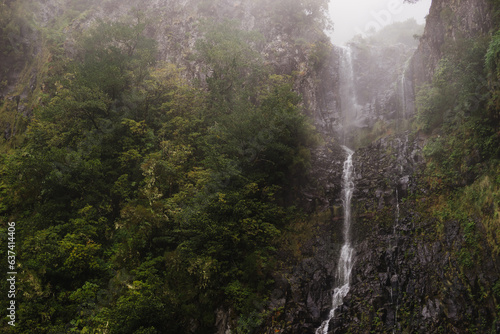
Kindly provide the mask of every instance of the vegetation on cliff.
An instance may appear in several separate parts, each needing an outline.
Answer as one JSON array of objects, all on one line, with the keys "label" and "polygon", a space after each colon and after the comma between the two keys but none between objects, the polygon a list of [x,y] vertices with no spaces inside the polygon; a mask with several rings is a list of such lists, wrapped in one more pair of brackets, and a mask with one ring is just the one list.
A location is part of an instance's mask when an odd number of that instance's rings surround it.
[{"label": "vegetation on cliff", "polygon": [[[22,1],[2,1],[1,34],[2,60],[20,55],[19,67],[28,64],[24,71],[38,71],[34,89],[29,90],[33,111],[21,117],[15,100],[2,99],[3,124],[16,129],[3,139],[1,160],[0,207],[2,217],[1,238],[7,238],[7,221],[16,221],[17,280],[17,325],[8,330],[18,333],[214,333],[217,308],[230,308],[241,318],[236,332],[247,333],[260,324],[264,303],[269,295],[280,237],[290,224],[300,218],[300,211],[295,205],[298,183],[308,167],[311,149],[317,141],[312,126],[303,114],[300,97],[293,89],[293,78],[270,67],[261,53],[265,38],[257,31],[242,30],[238,21],[202,19],[197,29],[198,38],[190,57],[201,66],[205,79],[197,83],[186,80],[185,70],[172,63],[158,61],[157,41],[150,36],[155,22],[137,8],[116,20],[95,20],[88,29],[73,31],[66,39],[58,34],[69,27],[61,16],[55,15],[53,22],[37,28],[43,39],[35,41],[44,50],[27,57],[24,42],[18,46],[10,37],[15,29],[24,29],[26,22],[18,15],[8,16],[29,4]],[[305,22],[292,28],[307,31],[321,15],[322,1],[279,1],[271,5],[287,7],[282,16],[309,12],[300,19]],[[57,8],[76,21],[76,3]],[[2,90],[16,84],[5,75]],[[200,2],[200,10],[210,10],[208,3]],[[2,328],[8,328],[8,318],[2,317]],[[7,247],[2,247],[1,256],[7,259]],[[6,310],[8,301],[2,298],[1,307]],[[34,70],[30,62],[41,62]],[[2,290],[8,285],[3,279]]]},{"label": "vegetation on cliff", "polygon": [[[325,211],[307,217],[299,203],[300,191],[311,165],[311,151],[321,140],[305,114],[306,103],[297,92],[306,84],[317,85],[318,75],[333,63],[331,45],[322,30],[328,25],[325,0],[233,1],[169,1],[170,6],[116,6],[116,2],[1,0],[0,15],[0,129],[4,132],[0,142],[0,239],[7,244],[9,222],[16,221],[16,326],[11,328],[3,316],[0,323],[12,333],[215,333],[218,320],[237,333],[293,331],[289,316],[296,311],[296,322],[320,323],[321,309],[314,316],[298,314],[310,305],[299,299],[287,310],[269,307],[274,285],[282,258],[284,244],[301,258],[305,242],[316,238],[312,225],[323,219],[332,225],[339,220],[337,198],[326,198]],[[390,122],[377,121],[359,140],[360,170],[371,177],[355,185],[366,189],[357,198],[358,233],[370,247],[368,257],[359,259],[357,283],[353,285],[350,308],[343,316],[358,320],[340,324],[345,331],[361,331],[494,332],[499,321],[500,275],[497,270],[500,249],[500,35],[498,23],[488,32],[462,33],[452,8],[435,13],[446,27],[439,50],[430,50],[440,57],[430,82],[416,88],[416,115],[403,123],[396,112]],[[363,105],[375,102],[379,116],[387,112],[369,93],[380,88],[384,69],[395,64],[388,56],[384,67],[369,58],[370,45],[402,43],[405,54],[419,41],[407,32],[422,29],[413,20],[389,27],[359,44],[358,60],[364,62],[357,79],[367,87],[359,96]],[[405,160],[394,150],[418,150],[417,138],[424,142],[422,169],[409,176],[407,166],[385,167]],[[323,172],[334,175],[330,163],[341,151],[334,139],[325,148]],[[291,285],[318,277],[313,269],[300,279],[283,282],[284,290],[305,288]],[[401,293],[395,302],[383,298],[382,285]],[[419,252],[427,252],[437,257],[425,264]],[[406,64],[392,75],[406,80]],[[398,182],[405,177],[415,183],[404,189]],[[417,281],[422,291],[401,290]],[[391,104],[406,111],[406,99]],[[341,192],[334,184],[323,196]],[[7,259],[8,247],[0,248],[0,258]],[[9,301],[0,297],[0,307],[6,310]],[[0,288],[7,292],[9,283],[3,279]],[[395,48],[387,47],[387,54],[396,57]],[[399,218],[394,228],[395,202]],[[391,307],[397,311],[393,319],[388,316]],[[427,268],[443,265],[433,274]],[[302,236],[292,230],[294,225],[302,230]],[[432,280],[433,287],[422,286]]]}]

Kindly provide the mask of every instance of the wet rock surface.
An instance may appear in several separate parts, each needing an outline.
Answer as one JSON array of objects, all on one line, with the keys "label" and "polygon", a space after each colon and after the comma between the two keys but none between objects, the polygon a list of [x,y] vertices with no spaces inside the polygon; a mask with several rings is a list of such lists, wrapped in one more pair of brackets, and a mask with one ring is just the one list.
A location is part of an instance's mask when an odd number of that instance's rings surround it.
[{"label": "wet rock surface", "polygon": [[[355,260],[350,291],[329,326],[329,333],[431,333],[500,332],[500,325],[495,318],[496,308],[495,296],[500,276],[498,268],[499,258],[485,245],[480,246],[480,255],[471,249],[467,228],[478,228],[482,224],[473,217],[460,221],[437,218],[426,213],[428,208],[434,206],[426,196],[429,191],[420,185],[423,141],[408,134],[403,134],[376,141],[357,150],[354,159],[356,182],[353,201],[354,218]],[[414,96],[402,97],[390,85],[399,80],[401,90],[413,92],[414,88],[430,81],[442,53],[441,48],[447,39],[455,40],[459,36],[472,36],[489,31],[493,25],[491,2],[484,0],[449,1],[434,0],[420,45],[409,64],[394,59],[389,49],[354,48],[354,64],[358,66],[357,85],[364,87],[358,97],[364,119],[360,126],[370,127],[379,120],[389,121],[411,116],[414,112]],[[338,230],[322,226],[315,242],[323,247],[317,248],[313,258],[324,282],[302,286],[307,290],[296,295],[307,302],[284,303],[285,314],[294,314],[283,333],[313,333],[329,310],[327,297],[316,289],[334,285],[335,246],[326,257],[327,236],[338,234]],[[340,188],[341,154],[336,143],[316,151],[313,176],[319,181],[304,192],[308,209],[313,211],[330,210],[332,216],[325,222],[334,225],[340,220]],[[383,73],[373,78],[365,77],[358,68],[372,64],[372,72]],[[316,277],[304,269],[296,269],[304,281],[312,280]],[[390,70],[400,78],[383,77],[384,69]],[[372,56],[383,61],[373,64],[366,63]],[[323,255],[330,263],[319,260]]]},{"label": "wet rock surface", "polygon": [[[422,191],[419,181],[424,160],[421,153],[423,142],[420,138],[405,133],[384,138],[354,153],[354,165],[356,177],[353,199],[353,231],[355,258],[350,290],[329,326],[329,333],[406,333],[464,333],[463,328],[474,328],[483,332],[495,322],[495,298],[488,292],[500,277],[497,267],[498,259],[494,256],[483,257],[481,261],[465,266],[460,260],[466,241],[463,222],[453,221],[440,222],[435,218],[425,215],[425,208],[434,205],[421,196],[416,202],[413,195]],[[313,333],[327,317],[331,307],[337,262],[341,246],[342,214],[341,190],[342,163],[345,157],[340,146],[333,143],[316,151],[314,176],[318,182],[306,192],[310,210],[329,213],[316,222],[313,239],[303,246],[302,260],[278,278],[279,291],[271,299],[270,304],[282,310],[280,330],[284,333]]]},{"label": "wet rock surface", "polygon": [[[314,224],[314,237],[302,246],[302,260],[276,277],[277,286],[270,301],[271,308],[280,308],[284,311],[281,317],[286,333],[314,333],[331,309],[333,289],[336,283],[337,260],[343,242],[342,237],[343,219],[342,215],[341,184],[342,172],[345,153],[341,146],[333,142],[320,148],[315,152],[311,176],[312,180],[304,190],[304,206],[310,212],[320,212],[324,214],[316,216]],[[363,241],[377,229],[370,221],[371,217],[383,207],[395,205],[396,201],[395,189],[401,189],[402,194],[414,187],[412,176],[418,167],[419,157],[418,153],[419,141],[410,139],[404,134],[390,139],[384,139],[356,152],[353,157],[355,170],[354,215],[353,238],[361,245],[361,249],[356,251],[355,270],[353,274],[353,284],[364,284],[365,277],[360,276],[359,270],[365,275],[378,274],[377,268],[382,266],[376,262],[381,258],[384,264],[389,262],[385,257],[393,258],[397,248],[387,251],[381,247],[379,253],[367,250],[370,246],[369,241]],[[390,274],[384,269],[383,279],[390,286],[398,287],[400,278],[394,273]],[[338,312],[341,315],[348,311],[352,302],[351,292]],[[339,328],[345,320],[342,316],[337,316],[332,321],[331,329]],[[377,303],[383,305],[387,302],[378,297]],[[360,267],[361,262],[367,265]],[[298,260],[290,258],[291,262]],[[387,230],[392,230],[392,225]]]},{"label": "wet rock surface", "polygon": [[409,61],[415,51],[414,47],[403,44],[389,45],[379,45],[352,43],[351,47],[353,51],[353,66],[357,100],[362,109],[361,112],[365,120],[363,124],[368,127],[372,127],[379,120],[390,121],[398,118],[403,119],[410,117],[414,112],[414,89],[411,80],[408,80],[410,73]]},{"label": "wet rock surface", "polygon": [[[447,230],[441,239],[429,238],[427,233],[434,228],[436,222],[425,222],[415,225],[419,217],[409,209],[405,218],[395,225],[394,234],[387,234],[376,228],[372,235],[357,245],[356,262],[351,290],[345,301],[345,306],[339,313],[339,320],[332,329],[331,333],[345,333],[348,329],[355,332],[403,332],[434,333],[442,331],[452,333],[463,333],[465,328],[475,327],[484,332],[494,320],[493,297],[485,297],[485,304],[479,306],[475,301],[475,294],[480,293],[480,286],[485,287],[499,278],[492,259],[464,271],[453,255],[460,251],[463,236],[455,232],[460,229],[457,223],[450,222]],[[477,275],[478,271],[482,273],[480,279]]]}]

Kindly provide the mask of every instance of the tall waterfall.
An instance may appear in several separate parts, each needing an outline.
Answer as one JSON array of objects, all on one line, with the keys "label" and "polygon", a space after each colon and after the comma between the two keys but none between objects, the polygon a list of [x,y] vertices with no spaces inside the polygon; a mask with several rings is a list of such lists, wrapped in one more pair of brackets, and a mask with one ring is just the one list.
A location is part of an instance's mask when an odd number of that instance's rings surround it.
[{"label": "tall waterfall", "polygon": [[406,81],[405,74],[404,72],[401,78],[401,91],[402,101],[402,114],[405,119],[406,113]]},{"label": "tall waterfall", "polygon": [[[391,302],[395,306],[394,319],[394,324],[393,333],[395,333],[398,327],[399,294],[399,281],[394,289],[393,281],[394,277],[398,280],[399,274],[398,262],[396,262],[394,266],[393,272],[393,276],[391,279],[391,288],[390,286]],[[398,139],[398,146],[397,163],[401,177],[404,173],[404,166],[406,163],[405,156],[407,155],[408,139],[408,133],[406,133],[404,142]],[[400,218],[400,207],[399,203],[400,199],[399,192],[396,185],[395,194],[396,205],[395,216],[395,220],[393,228],[393,232],[395,244],[394,247],[397,257],[398,251],[398,246],[399,234],[398,230]],[[400,183],[404,178],[404,177],[399,180]]]},{"label": "tall waterfall", "polygon": [[342,125],[343,143],[346,144],[346,136],[350,129],[354,124],[359,116],[360,107],[357,102],[357,99],[354,78],[353,57],[351,47],[340,47],[340,93],[341,99],[342,121]]},{"label": "tall waterfall", "polygon": [[354,188],[354,171],[352,158],[354,153],[354,151],[344,146],[343,147],[347,154],[347,158],[344,162],[343,169],[342,184],[343,192],[342,190],[344,213],[344,242],[338,262],[337,273],[337,286],[334,291],[332,299],[332,307],[328,319],[323,322],[320,327],[316,330],[316,334],[327,334],[330,320],[334,318],[336,309],[343,304],[343,300],[349,291],[351,274],[353,266],[353,253],[354,249],[351,245],[351,201]]},{"label": "tall waterfall", "polygon": [[398,113],[398,123],[402,120],[407,120],[414,112],[414,107],[413,85],[410,77],[409,81],[408,78],[409,74],[411,63],[412,58],[408,58],[403,68],[401,76],[399,85],[400,87],[399,91],[401,103],[400,109]]}]

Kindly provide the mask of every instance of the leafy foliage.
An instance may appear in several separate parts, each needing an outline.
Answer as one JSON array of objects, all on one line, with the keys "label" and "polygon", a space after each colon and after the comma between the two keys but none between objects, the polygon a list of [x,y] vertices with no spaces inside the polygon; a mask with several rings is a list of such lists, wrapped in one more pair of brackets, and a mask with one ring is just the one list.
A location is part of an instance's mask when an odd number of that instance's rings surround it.
[{"label": "leafy foliage", "polygon": [[488,110],[488,101],[490,97],[490,90],[485,79],[484,66],[484,56],[486,52],[485,40],[479,39],[475,41],[469,40],[460,40],[448,44],[446,56],[442,59],[435,73],[432,85],[425,86],[418,91],[417,102],[417,125],[419,129],[428,134],[433,134],[423,152],[429,160],[428,171],[429,180],[432,188],[441,189],[449,187],[460,187],[471,183],[488,168],[487,163],[492,159],[497,159],[499,155],[498,147],[500,139],[497,132],[498,122]]},{"label": "leafy foliage", "polygon": [[[496,92],[498,81],[496,71],[498,35],[494,35],[491,40],[487,37],[479,37],[475,39],[459,38],[447,41],[442,49],[443,55],[431,84],[420,88],[417,98],[417,108],[416,127],[427,140],[423,152],[427,162],[423,177],[426,182],[426,194],[421,194],[420,200],[435,203],[429,207],[418,209],[422,212],[428,211],[437,221],[436,226],[438,230],[444,231],[453,225],[460,227],[460,239],[451,255],[456,265],[455,270],[451,265],[449,270],[465,278],[470,272],[478,272],[478,268],[492,261],[499,252],[498,232],[500,227],[498,201],[500,191],[498,173],[500,140],[498,110],[496,103]],[[477,286],[473,282],[463,278],[468,290],[470,301],[476,305],[484,304],[486,300],[498,303],[497,284],[488,280]],[[475,324],[476,319],[467,319],[471,323],[470,327],[482,331],[486,330],[486,321]]]},{"label": "leafy foliage", "polygon": [[[255,49],[260,40],[257,34],[239,30],[233,22],[206,22],[202,27],[203,37],[197,42],[197,60],[205,66],[206,80],[197,88],[185,81],[182,71],[172,64],[155,62],[156,44],[144,34],[150,23],[140,12],[134,11],[117,22],[99,21],[77,39],[74,59],[60,59],[57,75],[49,79],[44,97],[35,112],[22,147],[8,155],[2,155],[0,194],[2,214],[17,222],[19,238],[19,262],[22,266],[20,290],[32,292],[19,297],[19,324],[15,329],[16,333],[49,332],[112,333],[213,333],[215,321],[213,309],[226,303],[247,319],[258,319],[262,303],[269,292],[279,236],[298,213],[294,205],[296,185],[308,168],[310,149],[315,143],[312,129],[301,112],[299,96],[293,92],[290,78],[272,74]],[[260,322],[256,320],[243,324],[240,331],[249,331]]]},{"label": "leafy foliage", "polygon": [[489,105],[490,117],[495,119],[498,123],[500,119],[500,89],[499,85],[500,75],[500,31],[497,31],[495,35],[493,36],[488,48],[486,55],[486,66],[488,83],[491,91],[491,96]]}]

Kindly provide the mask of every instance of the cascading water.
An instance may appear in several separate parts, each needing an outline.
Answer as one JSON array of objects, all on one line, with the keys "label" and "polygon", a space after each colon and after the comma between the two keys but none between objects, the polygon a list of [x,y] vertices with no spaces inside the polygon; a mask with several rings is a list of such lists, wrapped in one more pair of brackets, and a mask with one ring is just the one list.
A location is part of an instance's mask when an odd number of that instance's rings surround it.
[{"label": "cascading water", "polygon": [[402,120],[407,120],[414,111],[413,106],[414,102],[414,98],[412,94],[413,87],[412,86],[412,81],[407,79],[409,74],[410,67],[412,58],[408,58],[403,68],[399,85],[401,86],[399,92],[400,96],[401,106],[398,117],[398,122]]},{"label": "cascading water", "polygon": [[354,79],[354,72],[352,55],[352,51],[350,47],[340,47],[340,85],[341,105],[343,121],[342,122],[343,143],[346,144],[346,134],[355,122],[359,115],[358,115],[360,108],[357,101]]},{"label": "cascading water", "polygon": [[328,319],[323,322],[320,327],[316,330],[316,334],[327,334],[330,320],[335,316],[336,309],[343,304],[343,300],[349,291],[351,274],[353,266],[353,253],[354,249],[351,245],[350,228],[351,230],[351,201],[354,188],[354,176],[353,157],[354,151],[344,146],[343,147],[347,154],[347,158],[344,162],[343,169],[342,183],[343,193],[344,221],[344,241],[338,263],[337,274],[337,278],[338,284],[334,291],[332,299],[332,307]]},{"label": "cascading water", "polygon": [[408,66],[409,62],[408,60],[403,70],[403,72],[401,78],[401,98],[402,102],[401,113],[404,120],[406,117],[406,106],[407,102],[406,91],[406,72],[409,65]]},{"label": "cascading water", "polygon": [[[398,138],[398,150],[397,163],[399,167],[401,175],[403,174],[405,162],[405,158],[407,150],[408,142],[408,133],[406,133],[404,142],[401,142]],[[399,224],[400,217],[399,194],[398,188],[396,186],[395,193],[396,206],[395,215],[395,222],[393,228],[393,233],[395,241],[396,253],[398,250],[398,246],[399,234],[397,229]],[[399,296],[398,288],[396,288],[396,298],[394,298],[394,293],[392,283],[390,292],[391,296],[391,301],[395,308],[394,319],[394,324],[393,333],[395,333],[398,325]],[[397,278],[399,270],[396,263],[394,267],[394,274]]]},{"label": "cascading water", "polygon": [[[346,146],[342,146],[347,155],[346,159],[343,166],[342,187],[342,195],[344,219],[344,231],[343,229],[344,242],[340,254],[337,266],[336,281],[336,286],[333,292],[332,301],[332,307],[327,318],[316,331],[316,334],[327,334],[330,321],[334,318],[336,310],[343,304],[343,300],[349,291],[351,274],[353,266],[353,256],[354,250],[351,244],[351,201],[354,188],[354,176],[353,157],[354,151],[350,149]],[[348,142],[347,134],[355,122],[359,115],[360,108],[357,103],[356,93],[354,79],[354,73],[352,51],[350,47],[340,47],[340,91],[341,97],[342,123],[341,132],[344,145]]]}]

